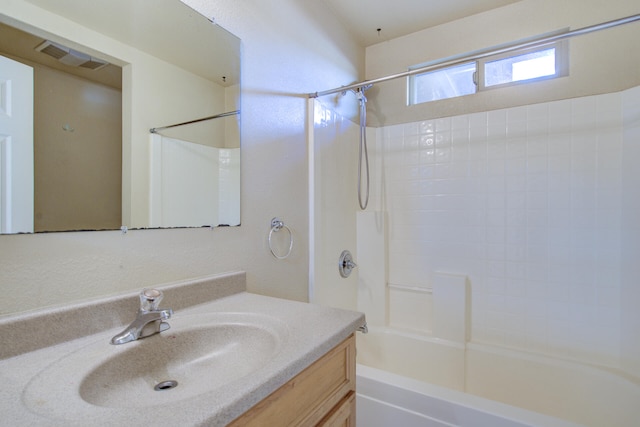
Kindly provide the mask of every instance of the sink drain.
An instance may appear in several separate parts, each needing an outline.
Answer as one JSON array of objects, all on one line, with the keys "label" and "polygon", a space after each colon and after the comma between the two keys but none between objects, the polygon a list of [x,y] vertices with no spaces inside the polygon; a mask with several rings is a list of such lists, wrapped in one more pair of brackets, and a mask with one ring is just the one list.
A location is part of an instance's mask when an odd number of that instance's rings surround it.
[{"label": "sink drain", "polygon": [[164,381],[157,384],[154,388],[155,391],[160,391],[169,390],[174,388],[178,386],[178,382],[174,380],[170,380],[168,381]]}]

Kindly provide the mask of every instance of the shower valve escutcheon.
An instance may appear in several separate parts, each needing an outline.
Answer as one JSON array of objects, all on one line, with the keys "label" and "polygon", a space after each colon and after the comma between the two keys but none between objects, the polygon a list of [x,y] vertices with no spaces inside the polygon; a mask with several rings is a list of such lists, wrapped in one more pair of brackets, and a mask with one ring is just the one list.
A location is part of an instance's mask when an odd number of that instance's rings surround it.
[{"label": "shower valve escutcheon", "polygon": [[338,266],[341,277],[345,278],[349,277],[352,271],[357,265],[353,260],[353,258],[351,254],[348,250],[344,250],[340,255],[339,262]]}]

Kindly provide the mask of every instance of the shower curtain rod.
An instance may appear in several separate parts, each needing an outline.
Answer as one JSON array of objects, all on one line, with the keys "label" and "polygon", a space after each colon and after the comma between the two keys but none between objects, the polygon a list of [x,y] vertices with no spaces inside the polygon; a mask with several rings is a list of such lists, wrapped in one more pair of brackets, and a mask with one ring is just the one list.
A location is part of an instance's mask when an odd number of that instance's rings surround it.
[{"label": "shower curtain rod", "polygon": [[542,45],[565,39],[590,33],[630,23],[640,20],[640,14],[634,15],[578,29],[555,35],[542,37],[519,43],[505,45],[500,47],[481,50],[474,53],[469,53],[453,59],[447,59],[439,60],[429,65],[403,72],[361,82],[333,89],[308,94],[308,98],[314,98],[358,88],[368,85],[385,82],[394,79],[406,77],[431,71],[485,58],[485,57],[508,52],[515,50]]},{"label": "shower curtain rod", "polygon": [[240,114],[239,109],[234,111],[226,112],[211,116],[180,123],[161,127],[155,127],[150,129],[150,133],[157,133],[157,131],[175,127],[192,124],[204,121],[225,117]]}]

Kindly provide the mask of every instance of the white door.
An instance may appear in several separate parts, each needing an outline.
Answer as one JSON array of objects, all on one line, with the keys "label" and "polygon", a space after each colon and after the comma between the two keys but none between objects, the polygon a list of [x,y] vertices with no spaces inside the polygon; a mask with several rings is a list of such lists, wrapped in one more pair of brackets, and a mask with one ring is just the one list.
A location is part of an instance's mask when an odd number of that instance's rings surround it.
[{"label": "white door", "polygon": [[33,109],[34,96],[33,81],[33,68],[7,58],[0,55],[0,233],[21,233],[34,231],[34,198]]}]

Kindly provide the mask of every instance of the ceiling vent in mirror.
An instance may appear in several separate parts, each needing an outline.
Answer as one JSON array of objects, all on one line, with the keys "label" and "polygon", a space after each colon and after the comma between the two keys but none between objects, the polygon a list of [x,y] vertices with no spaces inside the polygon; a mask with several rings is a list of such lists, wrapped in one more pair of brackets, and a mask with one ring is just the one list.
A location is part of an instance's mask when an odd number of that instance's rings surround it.
[{"label": "ceiling vent in mirror", "polygon": [[47,40],[36,47],[35,50],[51,56],[60,62],[67,65],[75,67],[79,67],[96,70],[108,65],[108,63],[99,59],[90,56],[86,54]]}]

